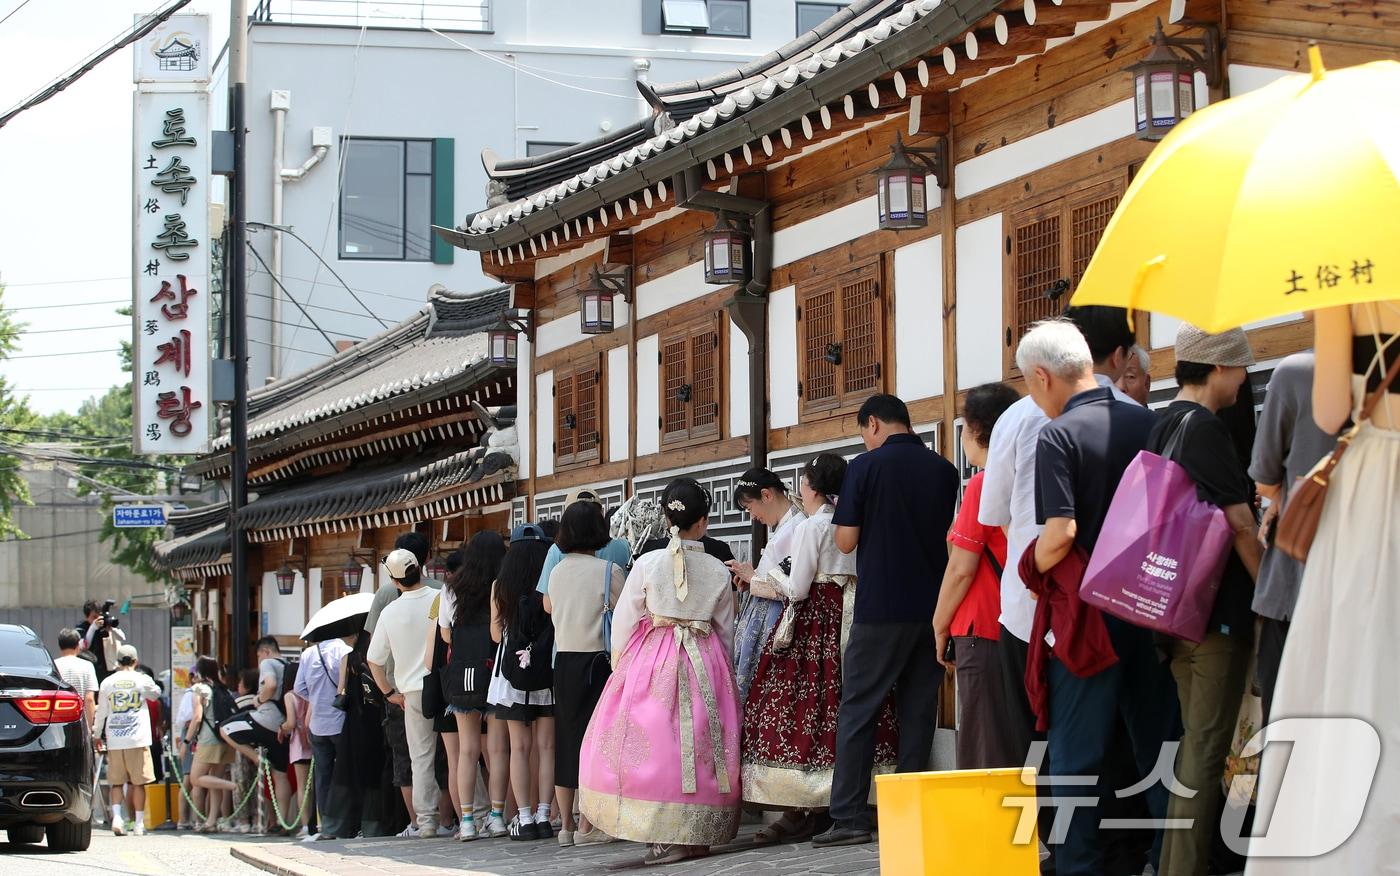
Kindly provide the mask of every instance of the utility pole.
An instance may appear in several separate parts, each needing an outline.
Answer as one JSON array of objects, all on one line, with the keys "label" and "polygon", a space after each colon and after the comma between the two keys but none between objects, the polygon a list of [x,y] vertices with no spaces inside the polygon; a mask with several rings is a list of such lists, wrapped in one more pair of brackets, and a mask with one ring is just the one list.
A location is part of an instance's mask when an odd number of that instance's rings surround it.
[{"label": "utility pole", "polygon": [[237,518],[247,501],[248,449],[247,445],[248,387],[247,291],[246,286],[246,157],[245,92],[247,80],[247,0],[231,0],[228,79],[228,122],[233,138],[233,173],[230,179],[229,197],[231,218],[226,254],[228,269],[228,291],[231,357],[234,364],[234,386],[230,436],[232,448],[229,525],[232,567],[230,653],[233,665],[240,669],[248,664],[251,612],[251,590],[248,578],[248,540]]}]

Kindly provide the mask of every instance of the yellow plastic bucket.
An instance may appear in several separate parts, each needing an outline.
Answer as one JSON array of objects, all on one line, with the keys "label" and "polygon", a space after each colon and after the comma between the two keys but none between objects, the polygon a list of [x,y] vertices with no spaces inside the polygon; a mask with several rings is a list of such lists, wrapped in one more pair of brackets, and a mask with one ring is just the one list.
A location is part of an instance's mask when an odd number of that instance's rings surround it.
[{"label": "yellow plastic bucket", "polygon": [[956,873],[971,876],[1035,876],[1039,871],[1039,851],[1036,829],[1034,770],[1024,771],[1030,784],[1023,780],[1022,768],[877,775],[876,779],[881,869],[883,876]]},{"label": "yellow plastic bucket", "polygon": [[[166,787],[163,783],[153,783],[145,786],[145,824],[150,828],[164,823],[167,819],[168,805]],[[178,786],[172,785],[170,789],[175,794],[179,793]]]}]

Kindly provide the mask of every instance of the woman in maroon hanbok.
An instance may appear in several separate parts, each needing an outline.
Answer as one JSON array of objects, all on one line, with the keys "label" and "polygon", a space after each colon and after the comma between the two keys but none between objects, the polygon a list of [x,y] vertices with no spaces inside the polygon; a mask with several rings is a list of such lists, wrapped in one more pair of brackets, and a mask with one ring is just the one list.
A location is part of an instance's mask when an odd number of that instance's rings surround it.
[{"label": "woman in maroon hanbok", "polygon": [[[836,547],[832,522],[835,498],[847,466],[840,456],[822,454],[805,466],[800,492],[808,518],[797,525],[791,557],[782,566],[752,580],[752,593],[790,604],[762,651],[745,706],[741,753],[744,802],[765,808],[789,810],[781,819],[760,831],[755,839],[761,842],[792,841],[812,835],[816,826],[813,811],[829,807],[841,693],[841,662],[853,612],[856,568],[855,554],[844,554]],[[891,702],[885,704],[877,730],[876,771],[892,771],[897,758],[897,723]]]}]

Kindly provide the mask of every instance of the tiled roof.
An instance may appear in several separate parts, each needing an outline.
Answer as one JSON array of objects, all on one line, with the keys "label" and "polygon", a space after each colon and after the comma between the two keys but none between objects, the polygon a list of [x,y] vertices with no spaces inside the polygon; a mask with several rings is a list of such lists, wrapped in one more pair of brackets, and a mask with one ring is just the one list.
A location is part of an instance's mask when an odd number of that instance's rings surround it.
[{"label": "tiled roof", "polygon": [[[514,179],[507,190],[534,189],[508,202],[470,215],[462,229],[435,229],[445,240],[467,249],[486,250],[528,242],[533,253],[536,235],[586,214],[590,231],[594,212],[606,225],[609,208],[621,199],[636,195],[651,205],[651,185],[657,185],[664,201],[665,183],[673,169],[655,165],[661,157],[680,152],[687,166],[715,158],[738,144],[702,146],[693,142],[728,122],[773,104],[775,108],[747,132],[746,140],[770,133],[865,87],[880,76],[910,64],[957,37],[1000,5],[999,0],[863,0],[840,12],[829,24],[746,66],[710,79],[655,88],[648,97],[663,112],[656,124],[663,129],[634,145],[622,138],[611,151],[591,145],[589,155],[605,153],[585,169],[554,183],[543,177]],[[551,223],[529,223],[507,235],[495,234],[568,199],[576,199],[570,207],[553,211]],[[832,71],[855,59],[868,59],[860,77],[839,76]],[[815,94],[818,77],[830,73],[834,77],[822,94]],[[894,45],[896,36],[917,27],[917,38]],[[605,192],[596,190],[615,178],[625,178],[627,185],[610,185]],[[563,156],[558,156],[551,166],[564,166]]]},{"label": "tiled roof", "polygon": [[206,529],[157,543],[152,548],[154,564],[159,568],[173,572],[203,570],[215,575],[224,572],[223,567],[227,565],[231,542],[226,524],[220,523]]},{"label": "tiled roof", "polygon": [[[424,308],[408,320],[360,343],[299,374],[250,393],[248,436],[253,443],[265,438],[322,421],[381,400],[433,386],[474,371],[485,381],[501,370],[488,365],[485,329],[496,322],[502,310],[509,306],[510,287],[503,286],[472,294],[436,293]],[[229,436],[225,435],[213,441],[211,449],[217,454],[230,448]]]},{"label": "tiled roof", "polygon": [[471,449],[432,458],[420,458],[316,480],[251,501],[239,514],[239,521],[254,542],[364,528],[397,525],[445,515],[474,506],[504,501],[512,497],[516,469],[512,466],[474,482],[469,481]]}]

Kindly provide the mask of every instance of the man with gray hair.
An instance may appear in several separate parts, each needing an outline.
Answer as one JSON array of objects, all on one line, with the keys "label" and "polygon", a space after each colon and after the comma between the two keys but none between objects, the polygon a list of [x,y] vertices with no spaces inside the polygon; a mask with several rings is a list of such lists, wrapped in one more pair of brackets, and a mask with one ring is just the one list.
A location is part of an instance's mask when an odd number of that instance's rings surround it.
[{"label": "man with gray hair", "polygon": [[[1095,378],[1093,356],[1082,332],[1069,321],[1053,320],[1037,324],[1022,340],[1016,356],[1032,399],[1051,421],[1041,431],[1035,451],[1035,504],[1037,522],[1044,526],[1034,551],[1035,568],[1044,575],[1078,549],[1092,556],[1113,496],[1127,466],[1147,444],[1156,419],[1149,411],[1131,402],[1121,401]],[[1058,659],[1048,659],[1047,673],[1050,722],[1047,735],[1051,773],[1065,780],[1053,784],[1056,801],[1073,812],[1056,814],[1069,817],[1069,829],[1053,850],[1057,876],[1102,873],[1105,852],[1098,839],[1100,805],[1074,805],[1086,795],[1082,777],[1101,777],[1119,716],[1127,729],[1139,775],[1150,775],[1166,740],[1173,738],[1179,719],[1173,680],[1156,653],[1151,632],[1082,605],[1083,616],[1100,615],[1117,662],[1084,678],[1073,673]],[[1159,821],[1165,813],[1166,790],[1158,783],[1144,793],[1150,814]],[[1063,641],[1063,629],[1054,649],[1072,651],[1076,643]],[[1161,842],[1160,831],[1154,841],[1154,867]]]},{"label": "man with gray hair", "polygon": [[1132,348],[1122,375],[1115,383],[1118,389],[1139,404],[1147,406],[1150,394],[1151,377],[1150,375],[1151,365],[1149,353],[1140,346],[1135,345]]}]

